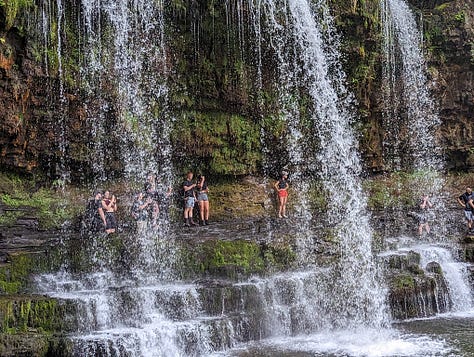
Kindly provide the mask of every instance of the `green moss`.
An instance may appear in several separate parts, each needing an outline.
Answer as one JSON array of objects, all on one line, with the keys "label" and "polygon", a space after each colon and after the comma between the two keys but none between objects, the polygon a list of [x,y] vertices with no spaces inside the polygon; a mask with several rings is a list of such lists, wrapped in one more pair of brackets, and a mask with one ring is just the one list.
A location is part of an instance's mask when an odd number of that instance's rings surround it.
[{"label": "green moss", "polygon": [[241,175],[255,172],[261,160],[260,136],[259,127],[252,121],[240,115],[217,112],[206,113],[193,111],[185,113],[176,120],[172,135],[173,146],[180,149],[175,154],[174,160],[180,172],[190,167],[213,174],[222,175]]},{"label": "green moss", "polygon": [[416,283],[414,277],[410,275],[406,274],[401,274],[394,277],[391,282],[392,288],[396,290],[410,289],[414,289],[416,285]]},{"label": "green moss", "polygon": [[284,244],[280,244],[278,245],[270,245],[265,248],[263,253],[265,265],[268,269],[276,268],[277,269],[287,269],[293,265],[296,261],[297,256],[295,252],[291,246]]},{"label": "green moss", "polygon": [[210,274],[225,275],[228,277],[235,277],[241,274],[250,274],[263,272],[264,268],[264,262],[259,245],[255,243],[241,240],[233,241],[208,241],[204,242],[198,246],[190,247],[183,247],[182,254],[185,265],[189,271],[188,273],[193,272],[196,274]]},{"label": "green moss", "polygon": [[421,195],[426,193],[430,194],[431,187],[438,187],[439,180],[442,179],[438,173],[426,170],[420,170],[412,172],[404,172],[400,171],[385,175],[371,178],[364,182],[364,187],[368,194],[368,206],[373,209],[394,208],[392,207],[405,208],[413,208]]},{"label": "green moss", "polygon": [[15,211],[3,211],[0,215],[0,226],[10,227],[14,225],[17,221],[17,220],[22,214],[21,212]]},{"label": "green moss", "polygon": [[8,30],[13,26],[17,17],[22,10],[34,5],[34,0],[0,0],[0,7],[4,8],[5,14],[5,29]]},{"label": "green moss", "polygon": [[46,262],[42,256],[22,254],[18,254],[16,255],[11,255],[9,263],[0,267],[0,294],[15,294],[21,292],[26,286],[29,280],[30,274],[43,270],[45,267]]},{"label": "green moss", "polygon": [[59,227],[67,220],[77,215],[82,208],[77,205],[69,203],[69,199],[64,192],[51,188],[43,187],[38,189],[34,179],[6,173],[0,173],[0,200],[11,212],[3,214],[0,219],[0,225],[13,225],[15,219],[20,217],[23,213],[19,210],[26,208],[32,209],[38,219],[40,227],[45,228],[54,228]]},{"label": "green moss", "polygon": [[0,333],[12,334],[31,331],[38,331],[42,333],[51,334],[52,332],[60,330],[63,324],[62,319],[64,317],[62,313],[62,308],[55,299],[38,296],[15,296],[6,298],[0,298],[0,315],[2,319],[0,326]]},{"label": "green moss", "polygon": [[216,241],[203,248],[206,250],[207,260],[202,263],[201,267],[204,271],[218,269],[225,266],[233,266],[241,268],[246,272],[253,271],[258,271],[263,269],[263,261],[261,256],[259,247],[256,243],[244,241]]}]

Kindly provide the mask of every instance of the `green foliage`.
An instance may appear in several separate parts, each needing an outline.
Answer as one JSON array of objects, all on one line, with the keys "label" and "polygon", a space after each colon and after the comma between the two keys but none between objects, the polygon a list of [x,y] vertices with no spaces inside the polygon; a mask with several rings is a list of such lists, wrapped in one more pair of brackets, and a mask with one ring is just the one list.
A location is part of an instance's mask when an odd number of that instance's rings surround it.
[{"label": "green foliage", "polygon": [[5,29],[7,30],[11,28],[14,24],[17,17],[22,10],[26,8],[30,7],[34,5],[34,0],[0,0],[0,7],[3,7],[5,12],[6,18]]},{"label": "green foliage", "polygon": [[465,22],[465,12],[462,10],[460,11],[454,15],[454,20],[458,22],[463,23]]},{"label": "green foliage", "polygon": [[23,296],[17,297],[0,298],[0,315],[2,319],[0,326],[0,333],[4,333],[13,334],[21,332],[27,332],[32,330],[50,334],[54,331],[59,330],[62,323],[62,317],[61,310],[56,300],[38,296],[34,297]]},{"label": "green foliage", "polygon": [[394,277],[391,281],[391,283],[392,289],[396,290],[413,289],[415,288],[416,284],[414,277],[408,274],[399,274]]},{"label": "green foliage", "polygon": [[39,223],[42,228],[55,228],[60,226],[67,220],[78,214],[78,210],[83,208],[73,204],[69,204],[68,200],[61,191],[44,187],[36,189],[34,180],[19,177],[11,174],[0,173],[0,202],[13,212],[3,213],[0,217],[0,225],[12,225],[15,219],[21,216],[20,209],[29,209],[34,211],[38,218]]},{"label": "green foliage", "polygon": [[368,193],[368,206],[373,209],[381,209],[393,207],[406,208],[410,208],[414,206],[422,194],[431,194],[430,189],[438,186],[437,181],[441,179],[437,172],[426,170],[418,170],[420,171],[406,172],[400,171],[382,176],[374,177],[365,181],[364,184],[365,189]]}]

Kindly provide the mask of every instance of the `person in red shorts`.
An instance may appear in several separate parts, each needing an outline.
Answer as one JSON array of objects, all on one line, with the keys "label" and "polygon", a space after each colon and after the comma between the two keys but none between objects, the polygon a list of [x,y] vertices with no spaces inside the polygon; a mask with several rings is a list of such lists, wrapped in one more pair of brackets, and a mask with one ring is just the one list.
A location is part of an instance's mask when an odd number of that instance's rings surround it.
[{"label": "person in red shorts", "polygon": [[279,202],[279,208],[278,217],[281,218],[283,217],[286,218],[286,205],[288,197],[288,188],[289,186],[287,181],[288,175],[287,171],[282,171],[280,180],[276,182],[275,181],[274,187],[278,194]]}]

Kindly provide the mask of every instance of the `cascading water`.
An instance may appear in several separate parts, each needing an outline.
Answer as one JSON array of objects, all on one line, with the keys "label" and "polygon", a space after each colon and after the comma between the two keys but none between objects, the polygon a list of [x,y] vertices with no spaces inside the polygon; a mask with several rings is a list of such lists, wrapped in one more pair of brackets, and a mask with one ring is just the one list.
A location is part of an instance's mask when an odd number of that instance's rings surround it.
[{"label": "cascading water", "polygon": [[[371,251],[372,232],[365,209],[366,201],[359,178],[361,168],[352,128],[351,100],[345,91],[345,78],[338,61],[338,42],[326,2],[317,2],[313,8],[307,0],[252,1],[253,14],[263,20],[253,18],[254,33],[269,40],[280,64],[281,112],[289,128],[289,156],[295,170],[294,177],[302,197],[300,206],[305,223],[302,229],[311,236],[308,194],[310,190],[308,176],[317,172],[328,200],[328,217],[333,233],[340,245],[340,263],[334,268],[316,269],[225,285],[171,284],[169,276],[155,278],[173,255],[168,248],[155,243],[155,234],[141,235],[130,244],[137,244],[139,262],[130,265],[135,274],[125,275],[107,251],[105,239],[93,241],[99,273],[75,277],[65,274],[38,277],[38,288],[43,293],[75,303],[77,326],[72,332],[77,356],[196,356],[229,349],[241,343],[271,337],[322,332],[311,351],[330,345],[326,350],[340,352],[333,340],[344,341],[356,330],[363,329],[363,343],[376,330],[387,325],[384,301],[385,291],[380,285]],[[141,179],[148,169],[156,170],[160,165],[166,180],[171,174],[169,135],[169,119],[163,107],[167,91],[163,76],[166,72],[161,5],[137,0],[130,9],[127,2],[83,0],[81,21],[85,38],[83,78],[90,97],[88,104],[89,120],[93,129],[93,153],[110,150],[106,138],[111,129],[118,129],[123,136],[118,156],[124,160],[124,170],[128,177]],[[104,170],[110,158],[105,155],[98,158],[95,174],[100,181],[110,177]],[[308,118],[303,118],[297,109],[300,98],[308,99]],[[116,98],[105,98],[100,90],[107,86],[116,86]],[[238,17],[240,42],[244,42],[242,18]],[[157,156],[152,146],[160,142],[163,157]],[[144,134],[143,144],[134,146],[140,132]],[[352,330],[347,334],[339,331],[326,334],[325,330]],[[243,2],[238,1],[237,13],[242,13]],[[317,145],[306,145],[314,135]],[[110,125],[112,114],[117,113],[117,121]],[[156,120],[160,113],[164,114],[163,120]],[[165,252],[158,257],[154,251]],[[115,41],[109,40],[112,31]]]},{"label": "cascading water", "polygon": [[[340,326],[358,326],[363,325],[380,326],[387,322],[384,313],[384,290],[380,287],[371,251],[372,233],[366,210],[366,199],[361,187],[359,176],[361,170],[356,142],[351,127],[352,117],[350,96],[346,93],[344,85],[345,77],[338,61],[338,45],[326,1],[317,2],[313,7],[306,0],[262,1],[263,13],[266,20],[264,28],[271,40],[269,41],[279,60],[280,86],[284,100],[282,106],[290,131],[288,149],[295,172],[296,179],[304,182],[296,187],[304,198],[309,194],[307,174],[317,171],[328,200],[328,219],[340,244],[341,261],[332,294],[334,307]],[[303,120],[295,110],[301,86],[305,88],[302,93],[309,101],[309,113],[312,133],[316,136],[317,147],[307,147],[307,136],[302,136]],[[303,200],[303,210],[308,211],[308,202]]]},{"label": "cascading water", "polygon": [[[393,150],[396,157],[391,155],[395,162],[395,169],[400,169],[402,164],[412,164],[411,169],[441,171],[443,167],[440,150],[435,136],[440,120],[435,111],[433,102],[430,96],[425,62],[421,48],[421,35],[413,14],[404,0],[382,0],[381,4],[384,36],[384,49],[385,57],[383,75],[385,94],[384,103],[386,104],[384,125],[387,129],[387,142],[385,147],[389,150]],[[403,152],[408,152],[409,156],[404,155]]]},{"label": "cascading water", "polygon": [[429,93],[429,84],[425,62],[422,51],[422,38],[414,16],[407,3],[403,0],[382,0],[380,4],[382,15],[385,60],[383,70],[383,83],[385,108],[384,117],[384,126],[386,130],[386,138],[384,143],[385,159],[387,166],[395,170],[406,170],[415,172],[412,188],[413,194],[416,200],[427,194],[431,196],[438,223],[438,236],[443,237],[445,224],[443,223],[444,211],[443,189],[444,181],[441,176],[444,169],[444,163],[437,140],[436,134],[440,121]]},{"label": "cascading water", "polygon": [[[164,40],[162,2],[153,3],[145,1],[135,1],[131,4],[127,1],[112,1],[100,2],[84,0],[81,5],[84,13],[85,61],[82,70],[92,98],[91,124],[95,146],[95,151],[100,150],[106,155],[98,162],[107,167],[106,159],[111,160],[114,156],[122,161],[126,177],[134,179],[144,179],[147,171],[160,169],[166,180],[171,180],[170,146],[169,141],[170,119],[166,109],[167,88],[166,83],[166,54],[164,48]],[[103,98],[100,88],[111,84],[117,88],[117,98]],[[107,139],[117,134],[120,143],[119,147],[110,147]],[[113,109],[118,120],[112,127],[110,123],[112,119],[110,113]],[[107,173],[95,168],[107,178]],[[110,108],[111,99],[115,106]]]},{"label": "cascading water", "polygon": [[[58,0],[56,3],[45,1],[42,11],[42,30],[51,32],[51,22],[56,21],[58,42],[55,46],[59,60],[59,73],[61,98],[65,90],[63,79],[66,75],[61,57],[63,39],[67,37],[65,18],[74,12],[77,16],[80,37],[82,66],[78,80],[85,91],[85,109],[91,140],[90,151],[94,181],[103,184],[115,176],[112,170],[120,169],[129,181],[143,182],[149,171],[158,172],[160,184],[165,187],[172,179],[170,133],[172,119],[167,110],[166,59],[164,35],[163,3],[144,1],[81,1],[78,7]],[[172,239],[163,239],[169,231],[168,217],[163,216],[158,225],[151,230],[139,231],[128,244],[129,260],[126,267],[119,266],[109,237],[93,236],[83,248],[92,267],[78,273],[62,273],[38,277],[38,290],[58,298],[76,302],[79,310],[77,333],[73,338],[76,355],[153,355],[156,350],[172,355],[177,355],[177,339],[169,335],[173,332],[163,330],[172,320],[156,309],[156,296],[163,288],[162,283],[172,278],[176,252]],[[61,134],[61,153],[65,152],[67,142]],[[46,49],[52,39],[45,33]],[[134,307],[126,315],[123,310],[127,306]],[[49,19],[57,10],[57,19]],[[61,127],[65,132],[64,120],[60,120]],[[126,204],[122,196],[119,204]],[[66,266],[66,271],[74,270]]]},{"label": "cascading water", "polygon": [[[380,4],[381,8],[384,40],[385,64],[383,72],[385,112],[384,124],[387,129],[387,141],[384,146],[387,152],[386,160],[396,169],[407,169],[419,173],[411,190],[416,199],[426,194],[431,194],[435,215],[435,234],[438,241],[446,241],[446,222],[445,195],[443,191],[444,180],[442,176],[444,165],[436,135],[440,122],[430,95],[426,67],[422,51],[422,35],[414,15],[405,0],[381,0]],[[467,311],[472,309],[472,294],[465,269],[465,265],[454,260],[449,250],[434,245],[429,246],[414,246],[409,248],[420,253],[423,267],[432,260],[440,264],[446,280],[454,311]],[[410,162],[412,166],[405,165]]]},{"label": "cascading water", "polygon": [[447,283],[452,303],[453,304],[452,311],[456,312],[463,311],[469,311],[473,309],[473,298],[469,283],[467,268],[466,264],[456,261],[451,252],[447,249],[442,247],[424,246],[415,246],[410,248],[419,253],[421,258],[420,264],[423,268],[430,262],[434,261],[440,264],[442,270]]}]

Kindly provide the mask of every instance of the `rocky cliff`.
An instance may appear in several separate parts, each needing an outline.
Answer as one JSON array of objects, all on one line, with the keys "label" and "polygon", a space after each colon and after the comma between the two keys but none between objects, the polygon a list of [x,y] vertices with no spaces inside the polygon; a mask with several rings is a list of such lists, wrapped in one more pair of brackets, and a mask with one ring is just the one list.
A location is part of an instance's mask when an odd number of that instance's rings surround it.
[{"label": "rocky cliff", "polygon": [[[243,174],[259,172],[263,165],[262,150],[283,154],[280,139],[286,130],[273,117],[277,104],[272,81],[275,58],[269,53],[262,53],[262,88],[258,89],[256,79],[255,46],[252,42],[251,13],[247,7],[242,12],[210,2],[184,2],[170,1],[165,10],[167,54],[170,93],[168,105],[175,119],[172,139],[175,149],[173,157],[176,167],[196,167],[207,170],[212,174]],[[41,27],[40,6],[30,1],[8,0],[0,5],[0,50],[1,154],[0,159],[3,167],[56,175],[58,163],[70,167],[73,179],[84,180],[90,171],[95,158],[90,148],[92,121],[88,118],[102,103],[94,100],[96,94],[84,91],[84,80],[81,76],[81,27],[73,20],[79,15],[79,5],[66,6],[61,25],[64,33],[57,35],[58,21],[54,3],[50,4],[48,34]],[[473,71],[471,47],[473,32],[474,4],[465,1],[431,2],[412,1],[412,6],[423,25],[424,47],[430,73],[431,87],[442,121],[439,132],[450,170],[470,171],[473,166],[473,123],[470,119],[472,111]],[[348,82],[358,102],[360,142],[366,167],[373,172],[384,171],[383,152],[384,130],[382,120],[381,73],[381,32],[378,1],[363,2],[331,1],[331,8],[342,36],[342,48]],[[112,129],[119,109],[114,103],[117,94],[111,83],[103,82],[99,88],[111,105],[105,115]],[[113,158],[107,164],[111,172],[121,173],[120,158]],[[120,138],[111,137],[111,149],[120,144]],[[270,171],[276,170],[275,163],[270,160]],[[261,138],[262,127],[268,134]],[[249,41],[241,42],[244,35]]]}]

